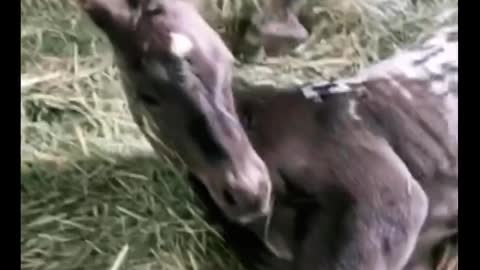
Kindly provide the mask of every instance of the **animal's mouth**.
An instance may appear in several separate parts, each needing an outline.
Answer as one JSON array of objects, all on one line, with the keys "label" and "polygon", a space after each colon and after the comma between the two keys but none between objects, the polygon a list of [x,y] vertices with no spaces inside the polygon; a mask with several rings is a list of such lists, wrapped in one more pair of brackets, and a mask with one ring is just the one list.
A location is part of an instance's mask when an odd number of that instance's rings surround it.
[{"label": "animal's mouth", "polygon": [[273,224],[272,221],[275,217],[274,207],[275,201],[272,195],[271,205],[272,205],[271,211],[267,215],[260,217],[252,222],[251,226],[254,232],[262,241],[267,249],[275,256],[281,259],[287,260],[289,261],[293,259],[293,254],[291,250],[287,239],[283,231],[276,231]]},{"label": "animal's mouth", "polygon": [[291,249],[291,243],[290,243],[287,235],[291,233],[293,229],[291,226],[287,226],[283,227],[285,220],[283,219],[288,219],[287,223],[293,221],[289,218],[286,218],[281,211],[277,212],[275,207],[277,203],[273,190],[272,190],[269,195],[267,202],[264,207],[264,211],[243,217],[239,220],[241,224],[250,228],[264,244],[265,246],[272,254],[278,258],[289,261],[293,260],[293,253]]},{"label": "animal's mouth", "polygon": [[273,213],[274,203],[274,197],[272,193],[271,191],[268,197],[263,206],[259,211],[247,214],[244,215],[238,218],[238,222],[241,224],[245,225],[250,223],[257,222],[264,219],[269,220]]}]

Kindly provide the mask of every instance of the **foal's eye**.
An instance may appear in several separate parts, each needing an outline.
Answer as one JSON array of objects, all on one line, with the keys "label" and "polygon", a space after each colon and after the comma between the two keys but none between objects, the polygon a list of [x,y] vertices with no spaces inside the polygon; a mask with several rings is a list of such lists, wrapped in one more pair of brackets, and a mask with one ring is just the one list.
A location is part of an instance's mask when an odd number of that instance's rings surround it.
[{"label": "foal's eye", "polygon": [[158,105],[158,101],[156,99],[153,95],[144,93],[140,93],[138,96],[139,96],[140,100],[144,102],[145,104],[150,105]]},{"label": "foal's eye", "polygon": [[206,120],[202,117],[195,117],[190,121],[188,129],[191,136],[193,140],[197,145],[203,153],[207,159],[211,162],[216,162],[224,160],[227,158],[227,154],[218,142],[218,141],[207,124]]},{"label": "foal's eye", "polygon": [[230,205],[232,206],[235,205],[235,200],[233,196],[228,190],[224,190],[223,192],[223,196],[225,201],[226,202]]},{"label": "foal's eye", "polygon": [[152,87],[139,89],[142,91],[138,91],[137,94],[138,99],[146,105],[151,106],[159,106],[165,103],[168,97],[168,88],[160,84],[159,83],[157,88]]}]

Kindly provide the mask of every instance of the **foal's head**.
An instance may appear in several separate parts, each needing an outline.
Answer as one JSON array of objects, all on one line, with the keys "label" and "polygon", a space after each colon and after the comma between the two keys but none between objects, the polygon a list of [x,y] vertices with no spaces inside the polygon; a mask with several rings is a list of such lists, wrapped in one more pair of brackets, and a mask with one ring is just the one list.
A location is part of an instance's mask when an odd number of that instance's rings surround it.
[{"label": "foal's head", "polygon": [[[124,87],[135,121],[142,127],[141,117],[148,119],[156,137],[173,150],[183,159],[189,168],[206,187],[214,200],[228,217],[242,223],[248,222],[257,217],[268,214],[271,208],[271,183],[267,168],[252,147],[239,121],[234,105],[231,86],[231,76],[233,68],[233,57],[220,38],[207,24],[189,3],[178,0],[82,0],[82,6],[96,24],[108,37],[114,48],[124,83]],[[147,135],[154,147],[158,150],[155,139]]]}]

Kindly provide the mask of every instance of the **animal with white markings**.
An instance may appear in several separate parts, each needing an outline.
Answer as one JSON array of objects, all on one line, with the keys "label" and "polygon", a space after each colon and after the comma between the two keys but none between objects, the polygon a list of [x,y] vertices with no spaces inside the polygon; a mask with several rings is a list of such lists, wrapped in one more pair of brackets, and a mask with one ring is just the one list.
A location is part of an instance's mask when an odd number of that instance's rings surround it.
[{"label": "animal with white markings", "polygon": [[271,181],[266,166],[254,150],[242,127],[234,108],[231,86],[233,57],[220,38],[208,25],[188,2],[180,1],[166,1],[86,0],[80,2],[92,19],[107,35],[112,42],[128,102],[133,117],[155,149],[163,155],[171,153],[170,148],[177,152],[192,171],[201,178],[213,199],[231,219],[241,222],[246,222],[270,212]]},{"label": "animal with white markings", "polygon": [[124,87],[134,119],[158,152],[165,155],[165,146],[179,154],[192,172],[192,183],[211,215],[212,221],[221,224],[226,240],[253,269],[327,269],[394,270],[430,267],[432,263],[424,260],[434,247],[456,233],[458,160],[457,147],[457,84],[456,29],[446,29],[421,46],[399,54],[349,79],[285,89],[264,88],[241,92],[233,96],[231,87],[232,57],[220,39],[191,7],[181,1],[82,0],[82,5],[93,20],[108,36],[114,47],[124,83]]}]

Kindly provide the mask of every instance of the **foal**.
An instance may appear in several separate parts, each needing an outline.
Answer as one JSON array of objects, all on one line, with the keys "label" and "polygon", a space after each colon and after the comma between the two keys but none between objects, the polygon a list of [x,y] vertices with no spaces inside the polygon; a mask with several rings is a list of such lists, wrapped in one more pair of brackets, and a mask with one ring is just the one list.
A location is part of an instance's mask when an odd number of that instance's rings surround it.
[{"label": "foal", "polygon": [[[166,1],[84,0],[80,3],[100,29],[104,31],[112,42],[128,102],[133,118],[157,152],[162,155],[169,154],[171,149],[178,153],[188,166],[190,170],[202,180],[210,195],[225,215],[237,222],[246,223],[258,217],[267,215],[271,210],[271,182],[267,168],[252,147],[239,121],[234,107],[231,86],[231,74],[234,59],[219,37],[198,14],[192,5],[183,1]],[[218,65],[227,67],[219,70]]]},{"label": "foal", "polygon": [[[442,239],[455,232],[456,228],[442,228],[456,216],[457,185],[456,86],[455,73],[458,65],[452,52],[457,44],[451,41],[456,32],[447,31],[411,53],[384,62],[353,79],[292,89],[282,94],[272,89],[262,92],[238,94],[237,107],[244,121],[245,130],[240,124],[231,91],[232,57],[218,37],[189,5],[181,1],[161,1],[91,0],[81,2],[95,23],[107,34],[115,49],[133,116],[156,150],[163,154],[163,146],[158,138],[182,157],[191,170],[194,186],[215,220],[223,226],[226,238],[246,262],[256,269],[322,269],[399,270],[405,267],[412,256],[412,268],[422,256],[424,249],[428,251]],[[250,140],[267,164],[269,172],[252,147]],[[272,121],[280,118],[284,122]]]}]

